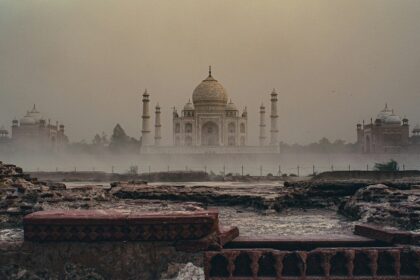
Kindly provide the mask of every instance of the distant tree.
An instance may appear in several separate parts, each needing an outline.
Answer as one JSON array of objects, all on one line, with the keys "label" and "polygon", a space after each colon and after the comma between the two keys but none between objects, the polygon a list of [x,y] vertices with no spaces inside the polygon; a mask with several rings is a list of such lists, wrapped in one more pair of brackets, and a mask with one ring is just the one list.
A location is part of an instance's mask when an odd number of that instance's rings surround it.
[{"label": "distant tree", "polygon": [[331,142],[328,138],[324,137],[317,142],[310,143],[306,145],[301,145],[296,143],[291,145],[283,142],[280,143],[280,150],[286,153],[290,152],[295,153],[345,153],[357,152],[358,148],[357,144],[353,143],[346,143],[344,140],[338,139],[333,142]]},{"label": "distant tree", "polygon": [[120,124],[118,124],[114,127],[110,142],[109,147],[111,151],[116,152],[130,151],[131,152],[136,150],[139,146],[139,141],[133,138],[128,136],[123,129]]},{"label": "distant tree", "polygon": [[92,142],[93,145],[98,145],[98,146],[102,144],[102,139],[100,135],[98,134],[96,134],[93,139]]},{"label": "distant tree", "polygon": [[395,160],[391,159],[390,161],[383,163],[375,163],[374,170],[379,171],[398,171],[399,169],[398,163]]},{"label": "distant tree", "polygon": [[108,145],[109,143],[108,137],[106,133],[104,132],[102,132],[101,139],[103,145]]}]

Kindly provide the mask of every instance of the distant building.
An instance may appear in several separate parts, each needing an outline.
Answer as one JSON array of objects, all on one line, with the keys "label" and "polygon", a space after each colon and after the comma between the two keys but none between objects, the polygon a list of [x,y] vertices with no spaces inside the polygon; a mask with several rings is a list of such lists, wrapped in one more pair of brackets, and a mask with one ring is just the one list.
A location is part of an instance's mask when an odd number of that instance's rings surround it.
[{"label": "distant building", "polygon": [[223,86],[209,73],[209,76],[200,83],[195,89],[192,96],[193,102],[187,101],[180,116],[175,109],[173,113],[173,131],[174,145],[179,146],[245,146],[247,137],[247,112],[245,110],[240,114],[233,101],[228,102],[228,96]]},{"label": "distant building", "polygon": [[415,150],[420,151],[420,125],[418,124],[413,128],[412,133],[412,135],[410,139],[410,146],[412,149],[410,150]]},{"label": "distant building", "polygon": [[277,108],[278,95],[274,89],[270,96],[271,105],[270,124],[270,141],[266,144],[265,125],[265,107],[261,104],[260,111],[260,133],[259,137],[260,141],[259,146],[250,146],[247,144],[248,132],[248,115],[246,107],[240,112],[232,101],[228,99],[228,95],[222,84],[217,81],[212,75],[211,69],[209,66],[209,73],[207,77],[197,85],[193,92],[192,97],[184,106],[180,113],[174,108],[172,113],[173,117],[173,146],[161,147],[161,108],[157,104],[155,110],[154,140],[152,134],[150,121],[149,100],[150,95],[146,90],[143,95],[142,133],[141,142],[143,152],[153,151],[154,152],[209,152],[222,153],[226,152],[241,153],[274,153],[278,151],[279,147],[278,135]]},{"label": "distant building", "polygon": [[395,114],[393,110],[389,108],[386,104],[384,109],[380,111],[375,120],[375,122],[372,118],[370,124],[357,124],[357,142],[361,151],[365,153],[397,153],[405,151],[409,148],[410,144],[409,128],[408,119],[406,118],[401,119],[401,117]]},{"label": "distant building", "polygon": [[59,125],[58,122],[54,125],[44,119],[34,105],[32,109],[26,113],[24,117],[19,120],[14,119],[12,123],[12,135],[11,140],[14,146],[26,148],[32,150],[58,150],[68,144],[68,138],[65,133],[63,124]]},{"label": "distant building", "polygon": [[9,131],[4,128],[6,127],[2,126],[0,129],[0,143],[6,143],[10,142]]}]

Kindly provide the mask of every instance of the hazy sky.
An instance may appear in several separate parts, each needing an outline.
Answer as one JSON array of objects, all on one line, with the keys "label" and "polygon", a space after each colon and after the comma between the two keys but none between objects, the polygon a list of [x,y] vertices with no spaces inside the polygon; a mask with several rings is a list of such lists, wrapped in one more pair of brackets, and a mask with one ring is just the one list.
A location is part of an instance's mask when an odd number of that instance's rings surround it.
[{"label": "hazy sky", "polygon": [[171,106],[181,108],[190,97],[195,86],[206,77],[208,65],[212,64],[214,77],[224,85],[229,95],[239,108],[248,107],[249,117],[250,143],[257,143],[258,108],[262,101],[268,106],[270,90],[274,87],[279,91],[280,138],[284,141],[306,143],[317,140],[323,136],[355,141],[355,123],[376,115],[386,101],[399,114],[409,117],[411,126],[420,121],[420,1],[373,0],[287,1],[255,1],[236,0],[204,1],[190,0],[146,1],[74,0],[70,1],[44,0],[0,0],[0,125],[10,126],[13,117],[21,118],[34,102],[46,118],[63,122],[71,141],[91,140],[96,132],[109,132],[119,122],[131,136],[140,137],[141,95],[145,87],[150,91],[153,107],[158,100],[163,110],[164,139],[171,141]]}]

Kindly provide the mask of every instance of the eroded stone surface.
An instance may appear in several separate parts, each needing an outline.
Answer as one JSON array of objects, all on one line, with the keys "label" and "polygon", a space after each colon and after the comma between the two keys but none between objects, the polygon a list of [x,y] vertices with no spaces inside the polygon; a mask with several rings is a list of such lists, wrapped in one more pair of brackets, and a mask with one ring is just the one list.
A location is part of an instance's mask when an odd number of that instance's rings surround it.
[{"label": "eroded stone surface", "polygon": [[399,190],[382,184],[378,184],[361,189],[353,196],[344,203],[340,208],[340,212],[351,217],[359,220],[362,222],[391,225],[400,228],[412,230],[420,230],[420,188],[415,188],[408,190]]},{"label": "eroded stone surface", "polygon": [[122,182],[114,185],[110,193],[121,199],[155,199],[164,200],[187,201],[194,201],[208,204],[225,205],[237,205],[250,206],[262,209],[268,209],[273,207],[279,192],[282,190],[282,185],[268,184],[266,185],[262,184],[257,188],[251,184],[228,184],[194,185],[159,185],[137,184]]}]

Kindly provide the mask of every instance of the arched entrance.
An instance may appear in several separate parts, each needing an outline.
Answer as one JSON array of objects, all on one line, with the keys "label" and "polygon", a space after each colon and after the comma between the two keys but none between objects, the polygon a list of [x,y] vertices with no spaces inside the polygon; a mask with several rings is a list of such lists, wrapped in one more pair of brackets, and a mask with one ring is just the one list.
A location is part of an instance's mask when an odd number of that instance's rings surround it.
[{"label": "arched entrance", "polygon": [[202,126],[201,137],[201,145],[204,146],[218,146],[219,144],[219,129],[216,123],[212,122],[207,122]]}]

